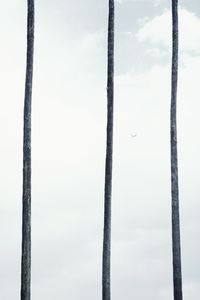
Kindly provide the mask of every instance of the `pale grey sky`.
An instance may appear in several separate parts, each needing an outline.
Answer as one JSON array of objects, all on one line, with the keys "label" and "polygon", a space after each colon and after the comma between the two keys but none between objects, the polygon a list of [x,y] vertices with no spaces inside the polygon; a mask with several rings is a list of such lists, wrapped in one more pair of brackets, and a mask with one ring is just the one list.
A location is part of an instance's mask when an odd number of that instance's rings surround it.
[{"label": "pale grey sky", "polygon": [[[36,18],[33,105],[33,155],[32,240],[33,244],[32,263],[32,299],[65,300],[101,300],[101,268],[104,178],[106,106],[106,81],[107,1],[36,0]],[[171,226],[170,221],[170,183],[169,130],[171,38],[170,0],[122,0],[116,2],[115,63],[115,105],[112,243],[112,299],[165,300],[172,299]],[[0,174],[0,235],[1,239],[0,276],[0,297],[5,300],[19,299],[20,285],[22,163],[22,130],[26,41],[26,1],[13,0],[3,2],[0,12],[1,53],[0,58],[0,135],[1,139]],[[180,1],[180,58],[178,100],[178,121],[181,227],[184,300],[198,299],[200,292],[200,264],[198,258],[200,250],[199,234],[200,222],[199,186],[200,158],[199,120],[200,26],[200,4],[198,0]]]}]

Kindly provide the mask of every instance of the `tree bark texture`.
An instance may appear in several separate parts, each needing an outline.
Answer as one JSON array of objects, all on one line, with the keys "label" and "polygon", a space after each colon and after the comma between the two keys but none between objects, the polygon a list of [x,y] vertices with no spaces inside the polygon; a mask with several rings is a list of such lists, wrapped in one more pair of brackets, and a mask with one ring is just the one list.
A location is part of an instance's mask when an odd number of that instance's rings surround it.
[{"label": "tree bark texture", "polygon": [[23,187],[22,210],[22,246],[21,269],[21,300],[30,300],[31,296],[31,113],[32,91],[33,64],[34,37],[34,0],[27,0],[27,8],[28,12],[27,17],[27,46],[26,69],[25,96],[24,101],[24,125],[23,148]]},{"label": "tree bark texture", "polygon": [[182,283],[181,260],[180,232],[179,207],[179,198],[178,175],[178,169],[177,146],[177,122],[176,118],[177,96],[178,67],[178,0],[172,0],[172,39],[173,43],[172,56],[172,65],[171,88],[171,115],[170,119],[171,123],[171,184],[172,206],[172,244],[173,266],[173,278],[174,296],[174,300],[182,300]]},{"label": "tree bark texture", "polygon": [[111,245],[111,205],[112,183],[112,167],[113,145],[113,111],[114,89],[114,27],[114,0],[109,0],[109,6],[108,29],[108,49],[107,84],[107,138],[106,153],[105,176],[104,203],[104,222],[103,245],[103,255],[102,278],[102,300],[110,300],[110,267]]}]

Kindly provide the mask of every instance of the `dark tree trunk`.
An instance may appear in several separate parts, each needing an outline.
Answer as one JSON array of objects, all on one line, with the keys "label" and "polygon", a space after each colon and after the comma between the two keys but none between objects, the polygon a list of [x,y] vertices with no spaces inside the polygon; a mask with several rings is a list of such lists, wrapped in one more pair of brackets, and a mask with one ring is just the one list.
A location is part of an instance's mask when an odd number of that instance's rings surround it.
[{"label": "dark tree trunk", "polygon": [[110,300],[110,263],[111,241],[111,204],[112,182],[112,164],[113,142],[113,109],[114,79],[113,81],[114,73],[114,0],[109,0],[109,7],[108,30],[108,54],[107,87],[107,137],[106,154],[105,177],[104,203],[104,223],[103,246],[103,253],[102,286],[102,300]]},{"label": "dark tree trunk", "polygon": [[177,95],[177,90],[178,68],[178,0],[172,0],[172,36],[173,42],[172,65],[171,92],[171,183],[172,205],[172,243],[173,265],[173,276],[174,296],[174,300],[182,300],[182,284],[181,261],[180,231],[179,210],[179,198],[178,175],[178,170],[177,147],[177,124],[176,117]]},{"label": "dark tree trunk", "polygon": [[33,64],[34,35],[34,0],[27,0],[28,7],[27,26],[27,50],[26,73],[25,91],[24,108],[24,128],[23,151],[23,193],[22,206],[23,204],[22,213],[22,247],[21,270],[21,300],[30,300],[31,296],[30,288],[31,282],[31,110],[32,88]]}]

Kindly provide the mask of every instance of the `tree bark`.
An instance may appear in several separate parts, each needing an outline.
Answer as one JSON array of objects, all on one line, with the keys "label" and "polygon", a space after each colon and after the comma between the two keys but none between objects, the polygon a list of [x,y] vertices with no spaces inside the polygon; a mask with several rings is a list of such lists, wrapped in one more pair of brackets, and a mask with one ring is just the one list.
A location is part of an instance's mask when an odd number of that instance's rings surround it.
[{"label": "tree bark", "polygon": [[112,167],[113,145],[113,111],[114,89],[114,27],[114,0],[109,0],[109,6],[108,29],[108,49],[107,84],[107,137],[106,154],[105,177],[104,202],[104,222],[103,245],[103,259],[102,282],[102,300],[110,300],[110,271],[111,237],[111,205],[112,183]]},{"label": "tree bark", "polygon": [[172,0],[172,38],[173,42],[172,57],[172,65],[171,88],[171,144],[171,184],[172,206],[172,244],[173,266],[173,280],[174,296],[174,300],[182,300],[182,283],[181,260],[180,232],[179,207],[179,197],[178,174],[178,168],[177,145],[177,122],[176,118],[177,96],[178,67],[178,0]]},{"label": "tree bark", "polygon": [[28,7],[27,22],[27,47],[26,70],[25,95],[24,102],[24,126],[23,149],[23,187],[22,210],[22,246],[21,269],[21,300],[30,300],[31,296],[31,113],[32,91],[33,64],[34,37],[34,0],[27,0]]}]

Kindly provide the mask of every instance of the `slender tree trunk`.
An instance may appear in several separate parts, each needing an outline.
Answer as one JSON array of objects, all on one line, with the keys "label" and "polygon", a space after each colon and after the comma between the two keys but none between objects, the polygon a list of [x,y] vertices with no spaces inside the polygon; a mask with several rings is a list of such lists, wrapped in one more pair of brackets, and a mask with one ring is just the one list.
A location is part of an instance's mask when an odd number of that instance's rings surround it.
[{"label": "slender tree trunk", "polygon": [[176,117],[177,95],[177,90],[178,68],[178,0],[172,0],[172,36],[173,42],[172,65],[171,90],[171,183],[172,205],[172,242],[173,264],[173,276],[174,296],[174,300],[182,300],[182,284],[181,261],[180,231],[179,210],[179,198],[178,175],[178,170],[177,147],[177,124]]},{"label": "slender tree trunk", "polygon": [[34,0],[27,0],[28,7],[27,24],[27,50],[26,73],[25,91],[24,108],[24,128],[23,151],[23,193],[22,206],[23,204],[22,213],[22,247],[21,270],[21,300],[30,300],[31,296],[31,255],[31,111],[32,89],[33,63],[34,36]]},{"label": "slender tree trunk", "polygon": [[107,87],[107,139],[106,154],[105,177],[104,204],[104,223],[103,246],[103,254],[102,287],[102,300],[110,300],[110,263],[111,241],[111,205],[112,183],[112,170],[113,136],[113,113],[114,79],[113,81],[114,73],[114,0],[109,0],[109,7],[108,30],[108,52]]}]

